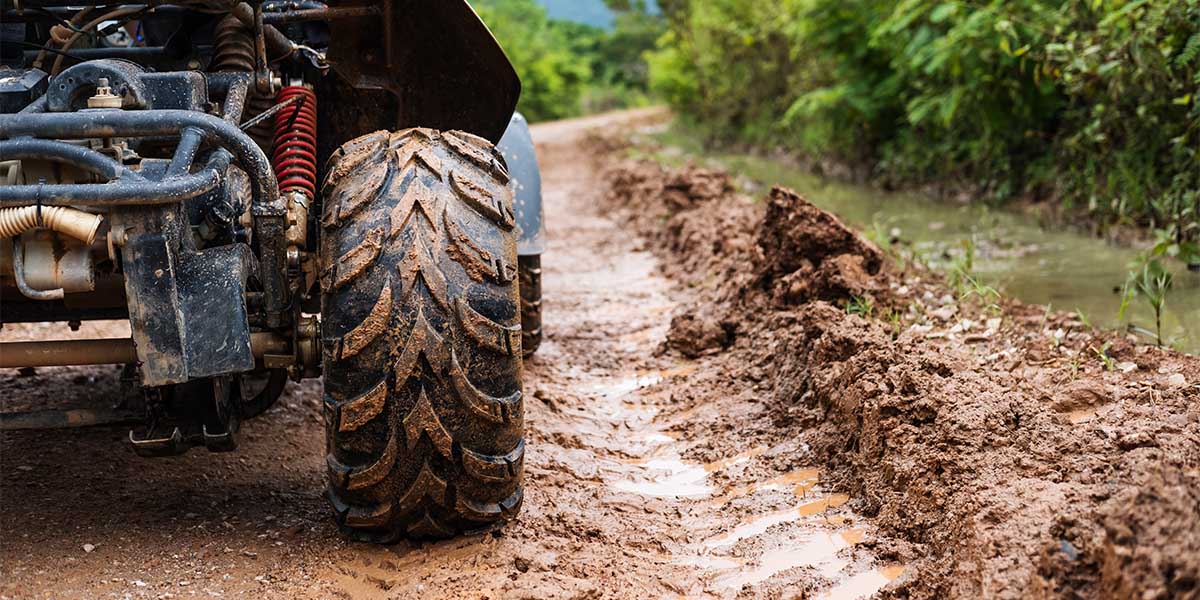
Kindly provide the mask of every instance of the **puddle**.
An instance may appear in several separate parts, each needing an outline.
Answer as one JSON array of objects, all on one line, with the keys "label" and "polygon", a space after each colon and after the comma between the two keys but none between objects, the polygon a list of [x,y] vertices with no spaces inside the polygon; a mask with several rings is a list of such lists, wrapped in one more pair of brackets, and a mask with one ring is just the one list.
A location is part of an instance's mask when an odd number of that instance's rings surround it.
[{"label": "puddle", "polygon": [[755,562],[757,566],[719,577],[714,581],[718,586],[739,589],[746,585],[755,585],[785,571],[795,568],[808,567],[829,578],[837,577],[840,571],[848,565],[848,561],[837,557],[839,551],[852,545],[839,535],[822,532],[814,535],[799,545],[764,552]]},{"label": "puddle", "polygon": [[883,587],[903,574],[905,567],[901,565],[892,565],[885,567],[853,575],[829,589],[820,597],[830,600],[855,600],[871,596]]},{"label": "puddle", "polygon": [[742,539],[763,534],[772,527],[781,524],[796,521],[826,513],[831,509],[837,508],[848,502],[849,498],[846,494],[832,494],[832,495],[791,508],[759,515],[727,532],[705,541],[704,545],[711,548],[715,548],[731,545]]},{"label": "puddle", "polygon": [[815,487],[819,479],[819,469],[801,469],[776,477],[765,482],[732,487],[719,497],[713,500],[713,504],[720,506],[726,504],[734,499],[752,495],[758,492],[781,490],[790,488],[793,494],[799,497],[806,497],[811,490]]},{"label": "puddle", "polygon": [[767,447],[759,447],[732,457],[704,464],[692,463],[683,460],[676,447],[668,445],[675,441],[662,432],[655,432],[642,439],[665,440],[656,455],[648,458],[625,461],[627,465],[638,468],[640,472],[629,479],[621,479],[612,484],[614,488],[623,491],[658,497],[702,498],[712,496],[717,489],[707,480],[710,474],[748,462],[766,451]]},{"label": "puddle", "polygon": [[638,461],[634,463],[645,470],[641,478],[617,480],[612,485],[617,490],[658,497],[700,498],[710,496],[713,491],[713,486],[707,482],[709,472],[699,465],[690,464],[677,457],[665,457]]},{"label": "puddle", "polygon": [[591,390],[607,399],[620,399],[638,390],[658,384],[664,379],[660,373],[648,373],[643,375],[635,375],[618,379],[614,381],[599,381],[591,386]]},{"label": "puddle", "polygon": [[841,551],[860,543],[865,539],[866,529],[848,529],[839,532],[817,531],[803,536],[798,542],[784,547],[767,550],[756,559],[742,560],[714,556],[694,557],[682,562],[722,573],[713,580],[713,586],[737,590],[759,584],[792,569],[806,568],[823,577],[838,582],[819,597],[837,600],[845,600],[868,597],[901,575],[904,570],[904,565],[890,565],[847,575],[846,571],[853,567],[852,560],[838,555]]},{"label": "puddle", "polygon": [[699,365],[690,363],[663,370],[644,370],[628,376],[616,378],[601,378],[589,387],[592,392],[599,394],[607,399],[619,399],[627,396],[639,390],[653,386],[665,380],[677,377],[685,377],[694,373],[699,369]]}]

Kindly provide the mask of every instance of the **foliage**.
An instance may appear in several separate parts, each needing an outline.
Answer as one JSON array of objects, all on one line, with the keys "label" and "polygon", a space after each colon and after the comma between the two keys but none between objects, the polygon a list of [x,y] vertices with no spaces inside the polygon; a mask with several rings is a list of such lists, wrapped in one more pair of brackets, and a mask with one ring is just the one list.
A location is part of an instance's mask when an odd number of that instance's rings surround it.
[{"label": "foliage", "polygon": [[560,118],[646,103],[648,96],[648,68],[642,55],[653,48],[663,29],[663,18],[649,13],[644,3],[610,4],[616,12],[615,27],[610,31],[579,23],[549,19],[545,9],[533,0],[479,0],[475,5],[481,16],[501,43],[522,80],[522,94],[519,109],[532,121]]},{"label": "foliage", "polygon": [[1110,222],[1128,221],[1177,231],[1177,240],[1197,239],[1200,172],[1200,0],[769,0],[671,0],[661,3],[670,27],[650,61],[652,85],[682,114],[718,134],[871,167],[887,182],[917,182],[962,178],[976,183],[989,197],[1052,196]]},{"label": "foliage", "polygon": [[855,295],[848,300],[845,309],[848,314],[861,316],[867,318],[873,317],[875,307],[873,298],[868,295],[861,296]]},{"label": "foliage", "polygon": [[1162,316],[1166,301],[1167,295],[1173,284],[1173,275],[1156,257],[1148,260],[1137,270],[1132,271],[1124,287],[1123,299],[1118,319],[1123,319],[1128,308],[1133,299],[1142,298],[1151,308],[1155,317],[1155,336],[1157,345],[1161,347],[1165,345],[1162,333]]},{"label": "foliage", "polygon": [[501,43],[521,78],[522,92],[519,108],[530,120],[559,118],[574,114],[583,88],[590,76],[590,69],[585,59],[571,51],[566,31],[552,25],[544,9],[532,0],[486,0],[475,4],[481,17]]}]

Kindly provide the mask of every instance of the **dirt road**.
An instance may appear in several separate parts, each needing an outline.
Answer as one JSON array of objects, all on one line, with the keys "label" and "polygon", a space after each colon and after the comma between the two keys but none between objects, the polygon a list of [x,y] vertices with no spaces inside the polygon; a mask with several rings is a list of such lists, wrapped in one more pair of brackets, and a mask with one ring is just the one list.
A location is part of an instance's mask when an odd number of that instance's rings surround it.
[{"label": "dirt road", "polygon": [[[320,383],[293,387],[276,408],[245,426],[241,451],[146,461],[125,448],[123,428],[0,435],[0,598],[251,597],[284,598],[855,598],[875,594],[897,598],[1196,598],[1200,593],[1200,360],[1093,328],[1077,315],[1020,303],[944,277],[866,240],[788,189],[774,188],[763,198],[738,194],[729,174],[625,159],[627,138],[593,138],[591,131],[655,126],[664,117],[650,110],[536,126],[550,232],[544,264],[546,342],[527,366],[527,489],[520,519],[495,533],[432,544],[379,547],[347,542],[333,527],[322,494]],[[78,402],[110,404],[123,390],[117,369],[76,369],[0,374],[0,400],[5,410]],[[66,337],[65,327],[5,327],[3,339]],[[127,335],[126,325],[85,324],[82,337]]]},{"label": "dirt road", "polygon": [[[275,409],[244,426],[240,451],[216,456],[198,449],[181,458],[140,460],[125,446],[126,429],[5,433],[0,440],[0,598],[334,597],[353,598],[602,598],[777,596],[871,593],[892,579],[907,577],[903,563],[871,555],[872,530],[846,508],[848,497],[826,491],[800,439],[775,426],[758,389],[714,362],[661,352],[673,312],[692,292],[670,281],[640,240],[604,214],[605,185],[583,140],[587,129],[655,118],[651,113],[630,113],[536,127],[551,237],[544,264],[546,343],[527,367],[527,490],[521,518],[500,532],[435,544],[376,547],[348,542],[335,531],[322,495],[322,436],[319,381],[293,386]],[[120,391],[119,372],[111,367],[0,373],[0,394],[5,410],[64,402],[111,403]],[[65,327],[5,327],[4,339],[69,337]],[[79,335],[122,335],[119,323],[87,326]]]}]

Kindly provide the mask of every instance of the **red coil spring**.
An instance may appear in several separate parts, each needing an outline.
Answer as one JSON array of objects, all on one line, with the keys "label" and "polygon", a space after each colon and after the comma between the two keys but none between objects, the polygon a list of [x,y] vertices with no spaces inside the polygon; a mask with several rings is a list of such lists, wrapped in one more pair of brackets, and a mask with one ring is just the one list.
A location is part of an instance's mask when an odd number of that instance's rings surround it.
[{"label": "red coil spring", "polygon": [[275,117],[275,140],[273,156],[273,165],[278,181],[281,194],[296,190],[304,191],[310,200],[316,196],[316,143],[317,109],[315,92],[302,86],[290,86],[282,88],[277,97],[278,104],[300,95],[302,99],[280,111]]}]

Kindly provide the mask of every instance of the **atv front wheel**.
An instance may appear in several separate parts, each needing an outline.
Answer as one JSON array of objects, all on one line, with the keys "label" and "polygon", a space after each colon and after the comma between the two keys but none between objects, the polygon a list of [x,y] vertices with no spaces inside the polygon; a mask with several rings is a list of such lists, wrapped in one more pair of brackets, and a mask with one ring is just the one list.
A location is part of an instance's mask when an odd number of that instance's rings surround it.
[{"label": "atv front wheel", "polygon": [[521,506],[524,453],[521,338],[515,227],[507,170],[489,142],[467,133],[412,129],[396,133],[376,132],[344,144],[331,158],[324,188],[323,238],[321,252],[322,318],[329,497],[340,525],[361,539],[386,543],[403,538],[443,538],[510,520]]}]

